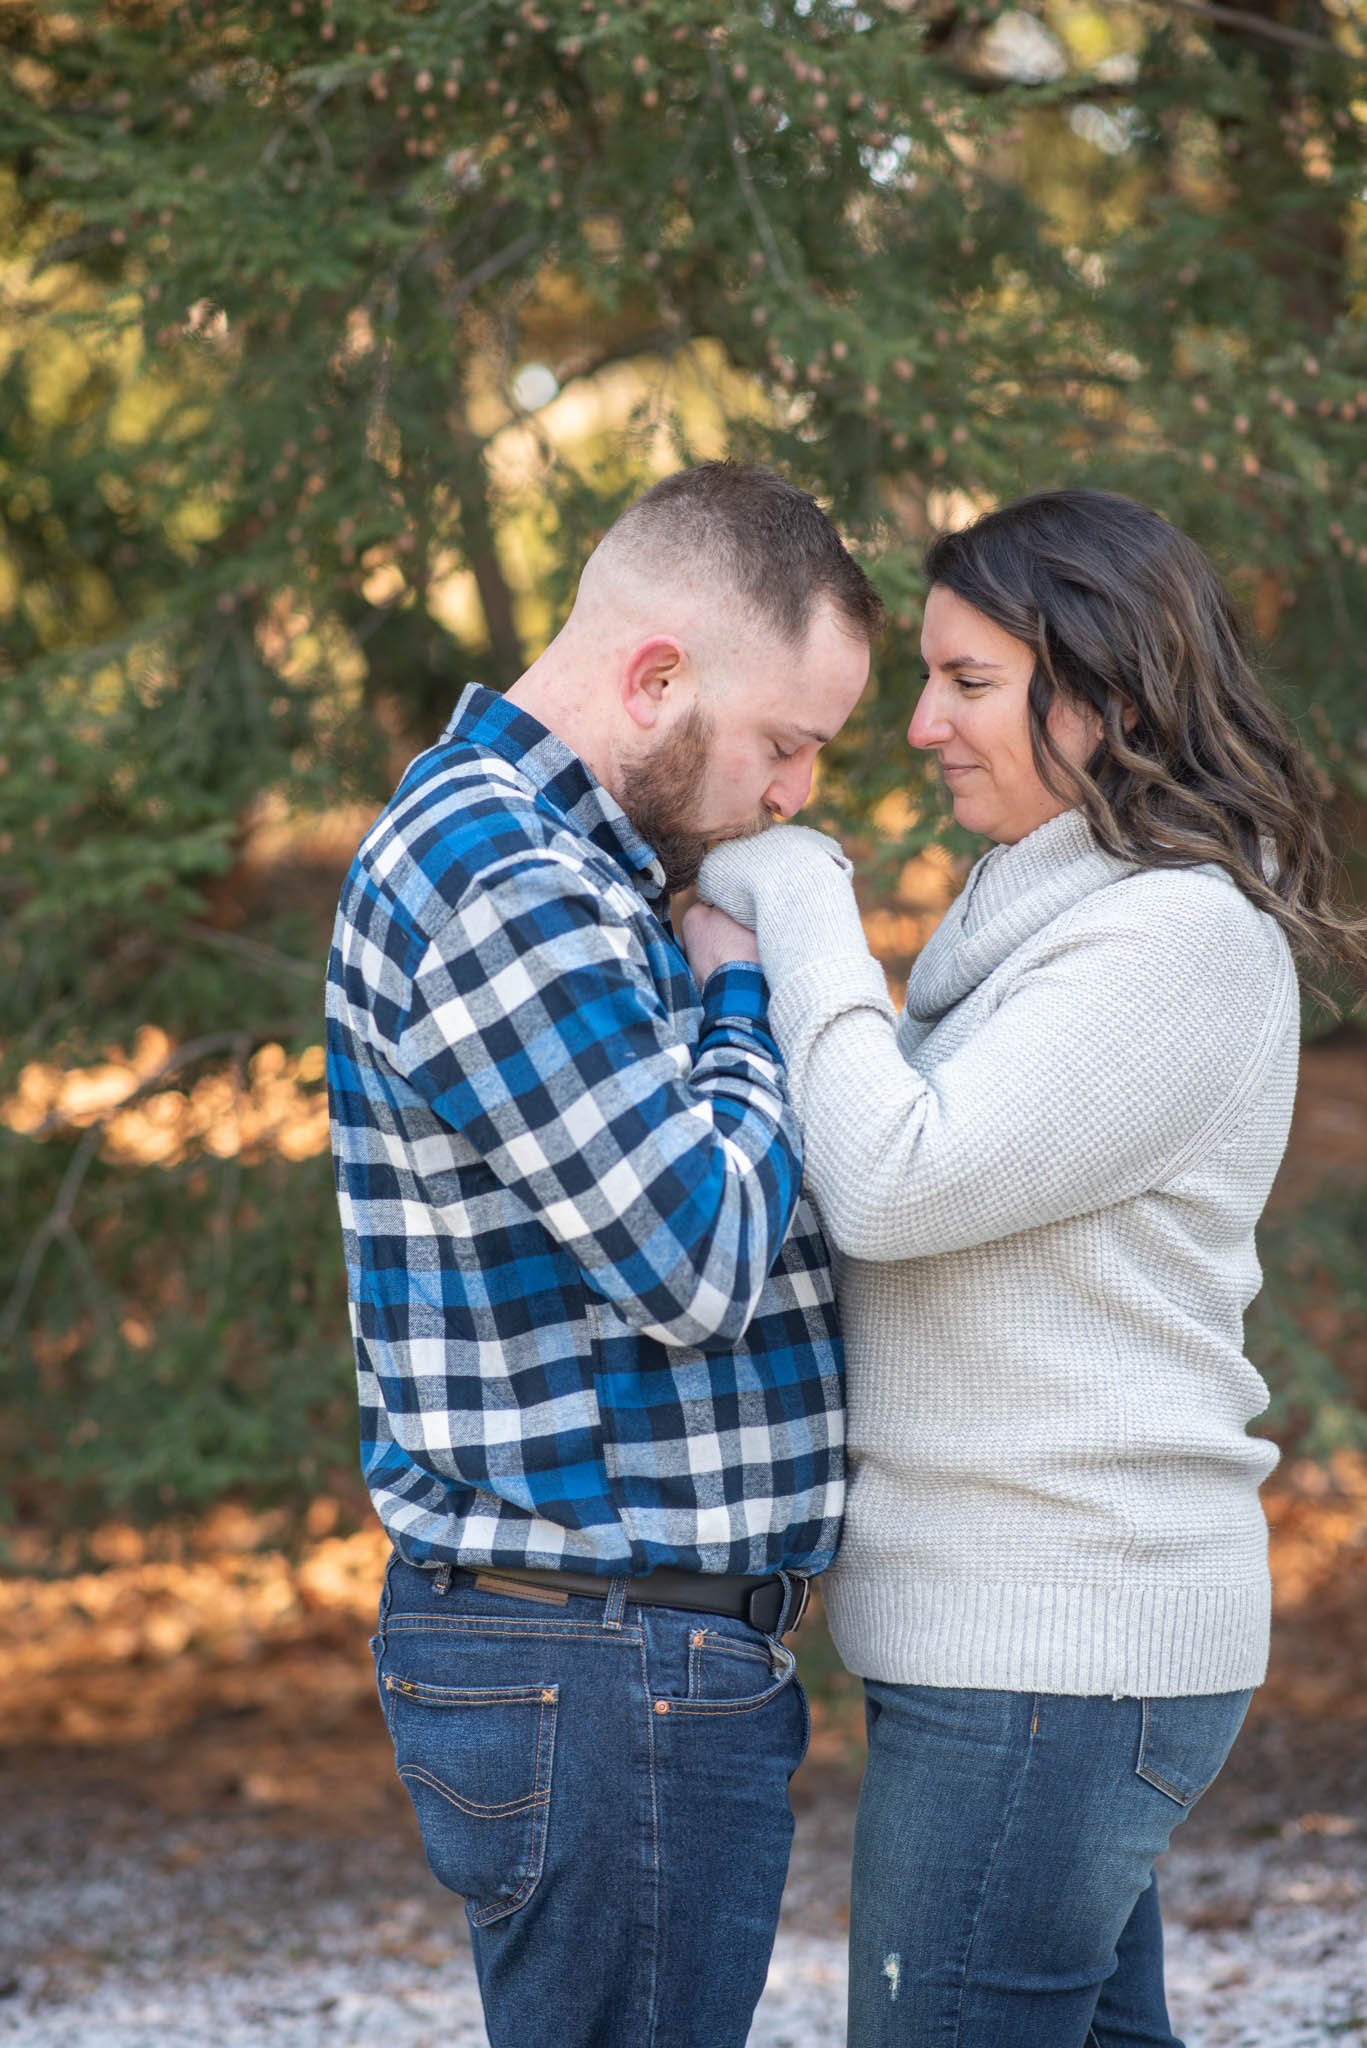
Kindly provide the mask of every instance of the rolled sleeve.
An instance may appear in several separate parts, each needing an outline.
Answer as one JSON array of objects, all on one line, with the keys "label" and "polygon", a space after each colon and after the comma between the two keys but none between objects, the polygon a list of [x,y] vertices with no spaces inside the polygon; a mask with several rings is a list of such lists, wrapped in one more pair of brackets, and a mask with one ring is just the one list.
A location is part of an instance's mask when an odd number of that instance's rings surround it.
[{"label": "rolled sleeve", "polygon": [[793,1217],[801,1182],[800,1140],[765,1012],[763,977],[752,965],[729,966],[708,979],[697,1049],[683,1045],[661,1001],[638,936],[571,860],[539,851],[480,878],[427,946],[414,971],[409,1008],[390,1055],[399,1074],[479,1153],[494,1176],[577,1262],[587,1282],[631,1326],[668,1344],[704,1348],[734,1344],[743,1334]]}]

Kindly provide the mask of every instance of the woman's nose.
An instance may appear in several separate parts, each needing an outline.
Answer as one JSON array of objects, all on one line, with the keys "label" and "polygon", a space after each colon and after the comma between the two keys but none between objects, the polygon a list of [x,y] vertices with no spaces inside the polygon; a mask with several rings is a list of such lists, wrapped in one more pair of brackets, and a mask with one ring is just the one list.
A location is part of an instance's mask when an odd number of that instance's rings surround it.
[{"label": "woman's nose", "polygon": [[927,683],[916,704],[907,732],[908,743],[915,748],[924,749],[945,745],[952,735],[952,724],[944,714],[941,695],[933,684]]}]

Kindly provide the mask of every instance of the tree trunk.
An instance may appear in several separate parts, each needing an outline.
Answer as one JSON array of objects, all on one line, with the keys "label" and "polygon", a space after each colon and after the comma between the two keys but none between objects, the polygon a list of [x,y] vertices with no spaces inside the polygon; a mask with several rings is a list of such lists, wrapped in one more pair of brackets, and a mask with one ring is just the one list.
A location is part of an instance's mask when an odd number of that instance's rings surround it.
[{"label": "tree trunk", "polygon": [[488,475],[483,442],[473,433],[463,415],[457,414],[451,422],[455,454],[455,471],[464,559],[474,575],[493,655],[496,680],[504,689],[517,680],[527,664],[514,613],[514,601],[499,557],[488,489]]}]

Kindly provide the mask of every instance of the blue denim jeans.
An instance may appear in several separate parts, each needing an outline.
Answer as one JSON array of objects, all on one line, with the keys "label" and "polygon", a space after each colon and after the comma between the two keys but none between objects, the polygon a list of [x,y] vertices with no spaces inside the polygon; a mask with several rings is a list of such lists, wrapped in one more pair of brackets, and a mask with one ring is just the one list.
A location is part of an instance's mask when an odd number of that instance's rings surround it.
[{"label": "blue denim jeans", "polygon": [[1155,1858],[1222,1766],[1247,1710],[1250,1693],[1168,1699],[1082,1698],[869,1683],[866,1690],[870,1750],[858,1814],[852,1896],[849,2048],[1127,2048],[1179,2048],[1166,2011]]},{"label": "blue denim jeans", "polygon": [[742,2048],[767,1975],[793,1830],[787,1783],[805,1751],[809,1719],[790,1650],[739,1620],[624,1603],[625,1580],[605,1600],[546,1592],[532,1598],[483,1590],[460,1574],[448,1585],[392,1558],[372,1652],[398,1772],[413,1801],[429,1866],[440,1882],[464,1897],[491,2048]]}]

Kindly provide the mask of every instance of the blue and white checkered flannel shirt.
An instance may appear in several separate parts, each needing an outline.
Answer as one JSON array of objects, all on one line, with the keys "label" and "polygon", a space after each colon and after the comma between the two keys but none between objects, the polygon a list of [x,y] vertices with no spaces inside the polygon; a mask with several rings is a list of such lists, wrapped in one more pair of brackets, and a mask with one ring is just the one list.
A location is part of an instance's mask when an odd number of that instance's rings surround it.
[{"label": "blue and white checkered flannel shirt", "polygon": [[519,1565],[641,1575],[662,1564],[720,1574],[824,1569],[836,1549],[844,1486],[841,1356],[826,1247],[800,1191],[801,1150],[756,966],[730,966],[710,976],[701,999],[668,923],[662,873],[649,848],[583,762],[530,716],[472,684],[438,744],[416,760],[359,849],[342,891],[328,973],[328,1072],[333,1144],[361,1402],[363,1468],[378,1512],[400,1553],[413,1564]]}]

